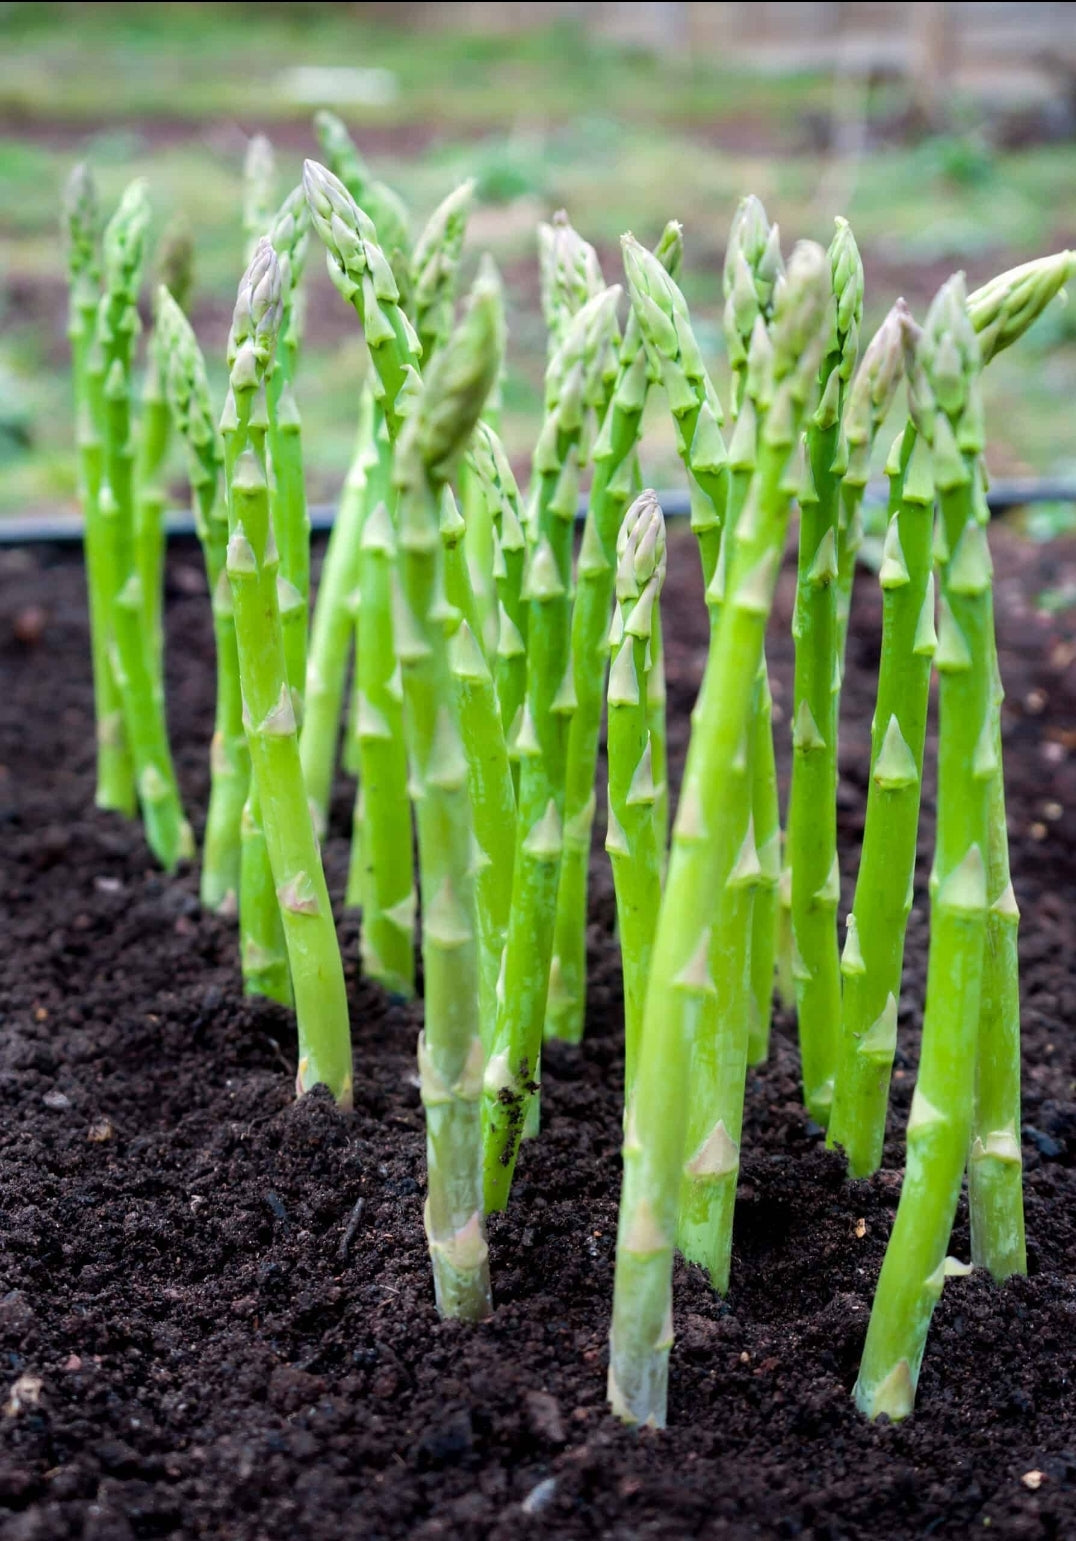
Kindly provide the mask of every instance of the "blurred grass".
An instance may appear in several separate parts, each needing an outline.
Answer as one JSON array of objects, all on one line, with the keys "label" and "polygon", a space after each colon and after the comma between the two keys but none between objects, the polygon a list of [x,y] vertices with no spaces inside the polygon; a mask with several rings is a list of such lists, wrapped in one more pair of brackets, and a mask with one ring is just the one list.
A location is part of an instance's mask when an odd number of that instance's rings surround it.
[{"label": "blurred grass", "polygon": [[[378,173],[401,189],[420,221],[454,183],[474,174],[479,194],[466,270],[487,247],[505,270],[513,350],[506,393],[506,436],[515,455],[526,456],[540,403],[544,340],[538,305],[534,223],[562,204],[601,253],[609,280],[619,278],[618,236],[626,228],[651,241],[669,216],[684,221],[687,244],[685,287],[710,355],[720,357],[720,264],[728,222],[742,192],[757,191],[781,225],[786,247],[802,235],[827,240],[834,213],[849,214],[865,256],[869,326],[901,292],[920,311],[950,270],[965,266],[972,284],[1039,251],[1076,241],[1072,196],[1076,146],[1061,144],[998,155],[974,130],[837,163],[815,150],[817,118],[834,106],[833,83],[817,77],[757,77],[712,70],[708,61],[670,61],[587,39],[570,27],[506,38],[395,30],[363,21],[354,8],[263,4],[256,28],[245,6],[0,5],[0,512],[74,505],[62,255],[56,233],[60,189],[76,158],[92,160],[106,208],[133,174],[148,176],[159,230],[182,211],[197,237],[195,320],[218,388],[231,303],[242,262],[237,192],[246,134],[265,128],[277,142],[281,197],[297,179],[302,155],[315,152],[308,105],[290,98],[280,84],[289,68],[358,64],[395,80],[392,100],[341,108]],[[1073,461],[1071,405],[1076,393],[1076,316],[1054,310],[1021,347],[990,366],[988,396],[992,465],[999,474],[1055,471]],[[331,288],[316,250],[311,253],[308,337],[300,386],[314,497],[332,496],[349,456],[361,355],[355,318]],[[668,421],[654,411],[647,474],[656,481],[678,480]],[[899,109],[888,87],[870,111]]]}]

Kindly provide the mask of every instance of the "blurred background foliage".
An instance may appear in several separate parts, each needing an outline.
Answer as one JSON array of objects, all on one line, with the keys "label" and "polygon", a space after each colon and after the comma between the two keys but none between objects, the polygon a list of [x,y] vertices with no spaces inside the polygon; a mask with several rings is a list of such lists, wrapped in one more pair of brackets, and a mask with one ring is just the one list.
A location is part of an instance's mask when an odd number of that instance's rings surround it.
[{"label": "blurred background foliage", "polygon": [[[539,309],[534,224],[560,206],[600,251],[608,280],[619,277],[618,237],[625,228],[651,240],[670,216],[686,227],[685,287],[714,360],[720,360],[721,257],[729,219],[742,192],[755,191],[781,226],[786,249],[801,235],[826,241],[836,212],[851,218],[865,258],[869,326],[901,292],[920,313],[942,279],[961,266],[974,284],[1015,261],[1076,240],[1076,6],[650,5],[260,4],[0,4],[0,512],[74,509],[74,472],[68,392],[64,266],[56,225],[61,186],[76,159],[92,161],[107,208],[133,174],[148,176],[160,232],[174,215],[185,215],[196,236],[195,324],[219,385],[230,309],[242,263],[239,179],[247,136],[266,131],[277,149],[281,197],[295,184],[303,156],[316,151],[310,116],[322,104],[342,114],[377,173],[400,189],[419,224],[453,184],[472,174],[479,185],[468,259],[489,248],[505,273],[512,329],[505,432],[514,454],[526,454],[540,401],[544,340]],[[1022,346],[993,364],[988,378],[992,468],[997,475],[1075,472],[1076,309],[1054,308]],[[314,252],[301,391],[315,498],[333,497],[349,456],[362,355],[354,316],[331,288]],[[671,436],[659,403],[652,413],[648,473],[658,483],[678,481]]]}]

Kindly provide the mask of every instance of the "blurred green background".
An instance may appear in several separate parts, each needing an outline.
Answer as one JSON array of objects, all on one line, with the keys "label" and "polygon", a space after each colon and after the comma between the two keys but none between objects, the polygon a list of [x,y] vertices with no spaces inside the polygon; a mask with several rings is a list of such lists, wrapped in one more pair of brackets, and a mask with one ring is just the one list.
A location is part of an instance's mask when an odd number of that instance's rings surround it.
[{"label": "blurred green background", "polygon": [[[738,197],[754,190],[780,224],[786,249],[801,235],[827,241],[835,213],[850,217],[865,257],[869,327],[901,293],[920,313],[942,279],[961,266],[974,284],[1016,261],[1076,241],[1076,73],[1064,61],[1072,6],[437,6],[0,3],[0,513],[74,510],[74,473],[66,361],[64,263],[56,225],[61,187],[75,161],[91,160],[107,208],[133,174],[148,177],[160,229],[181,213],[196,235],[195,324],[219,385],[229,313],[242,263],[239,177],[248,136],[262,130],[275,142],[282,197],[315,147],[310,121],[316,106],[330,106],[344,117],[376,173],[396,186],[413,208],[416,229],[443,195],[468,174],[479,182],[468,248],[468,273],[482,248],[493,252],[506,278],[512,332],[505,430],[513,456],[525,460],[539,406],[543,355],[534,225],[561,205],[600,252],[608,280],[619,276],[618,235],[627,228],[650,241],[670,216],[685,224],[685,286],[722,392],[720,267],[725,234]],[[1023,344],[989,370],[990,467],[999,475],[1076,472],[1072,403],[1076,394],[1076,311],[1055,307]],[[333,497],[350,453],[361,358],[355,316],[328,284],[318,252],[311,250],[308,337],[299,384],[314,498]],[[659,406],[650,423],[648,477],[666,486],[678,482],[671,438]],[[996,37],[998,11],[1023,14],[1019,49]],[[975,12],[995,29],[993,47],[979,47]]]}]

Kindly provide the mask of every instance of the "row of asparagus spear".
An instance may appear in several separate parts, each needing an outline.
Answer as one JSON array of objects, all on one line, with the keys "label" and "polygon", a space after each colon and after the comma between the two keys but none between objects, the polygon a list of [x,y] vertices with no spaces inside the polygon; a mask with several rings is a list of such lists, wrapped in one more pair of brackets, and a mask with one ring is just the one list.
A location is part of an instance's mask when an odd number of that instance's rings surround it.
[{"label": "row of asparagus spear", "polygon": [[[318,115],[322,154],[276,211],[270,148],[253,141],[245,178],[248,257],[228,339],[228,394],[217,412],[174,262],[157,292],[138,421],[132,384],[149,212],[144,184],[130,186],[101,236],[89,172],[76,171],[66,200],[72,343],[98,730],[98,805],[127,814],[140,802],[148,845],[169,871],[195,853],[170,753],[165,713],[161,616],[162,486],[170,433],[183,442],[215,623],[217,703],[202,861],[202,903],[237,918],[244,987],[295,1007],[299,1038],[298,1091],[323,1083],[347,1105],[352,1056],[343,969],[320,853],[343,724],[345,762],[358,778],[347,901],[361,907],[363,971],[399,997],[415,993],[415,920],[420,916],[425,1021],[417,1050],[429,1149],[426,1225],[439,1310],[478,1321],[493,1309],[484,1216],[507,1205],[521,1141],[536,1130],[543,1039],[579,1040],[585,1019],[587,886],[603,708],[609,767],[605,846],[613,869],[624,983],[624,1161],[609,1367],[611,1407],[630,1422],[665,1423],[675,1249],[728,1290],[746,1072],[767,1054],[776,965],[795,995],[806,1108],[861,1177],[881,1163],[915,857],[931,675],[939,680],[939,761],[928,990],[902,1197],[875,1299],[855,1398],[868,1416],[909,1414],[932,1308],[954,1263],[946,1251],[966,1170],[974,1261],[1000,1280],[1025,1269],[1020,1156],[1017,912],[1008,871],[998,673],[987,543],[981,369],[1057,295],[1074,266],[1069,252],[1009,272],[968,297],[961,275],[943,285],[921,327],[899,301],[860,354],[864,272],[850,227],[840,219],[829,250],[801,242],[788,261],[758,199],[745,198],[732,224],[724,270],[725,407],[711,380],[679,285],[682,231],[671,223],[653,250],[623,237],[627,306],[564,215],[540,230],[542,297],[550,344],[541,424],[523,497],[497,430],[506,327],[497,271],[483,258],[458,322],[457,291],[472,185],[451,193],[412,246],[401,201],[371,175],[338,119]],[[301,276],[312,232],[324,246],[330,279],[356,313],[370,362],[357,393],[357,440],[310,623],[310,547],[296,383],[302,332]],[[882,561],[883,624],[866,823],[843,949],[836,811],[839,704],[863,501],[880,432],[904,383],[909,417],[884,460],[891,493]],[[662,508],[640,478],[640,428],[650,389],[664,393],[687,477],[711,636],[671,836],[660,599],[667,558]],[[764,640],[794,507],[799,509],[791,791],[782,835]],[[576,552],[576,515],[587,474],[586,518]]]}]

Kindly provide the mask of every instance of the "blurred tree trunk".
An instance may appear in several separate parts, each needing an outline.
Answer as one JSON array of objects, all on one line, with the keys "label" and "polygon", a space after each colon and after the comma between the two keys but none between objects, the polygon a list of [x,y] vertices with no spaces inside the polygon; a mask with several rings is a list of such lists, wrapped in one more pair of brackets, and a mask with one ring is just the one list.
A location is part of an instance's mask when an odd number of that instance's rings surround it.
[{"label": "blurred tree trunk", "polygon": [[948,101],[957,61],[957,38],[953,6],[944,0],[919,0],[908,7],[910,29],[909,74],[914,114],[925,129],[933,133],[945,127],[948,117]]}]

